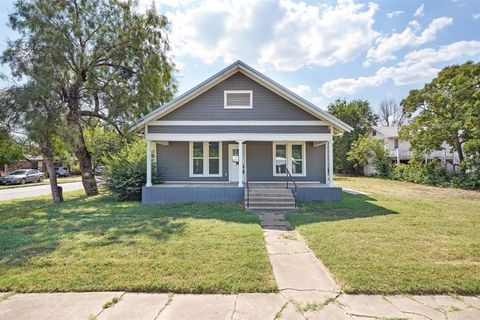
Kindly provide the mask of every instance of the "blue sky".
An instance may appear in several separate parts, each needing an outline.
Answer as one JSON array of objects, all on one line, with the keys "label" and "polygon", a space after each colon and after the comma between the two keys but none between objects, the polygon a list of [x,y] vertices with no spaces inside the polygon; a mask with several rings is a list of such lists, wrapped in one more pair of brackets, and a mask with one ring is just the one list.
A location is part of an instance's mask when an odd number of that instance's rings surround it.
[{"label": "blue sky", "polygon": [[[407,95],[409,90],[420,87],[433,78],[442,67],[469,60],[480,61],[480,0],[390,1],[296,1],[292,0],[272,1],[245,0],[237,1],[206,0],[201,2],[189,0],[154,1],[158,11],[167,15],[171,22],[170,40],[172,45],[172,56],[178,67],[179,94],[187,90],[236,60],[241,60],[323,108],[340,96],[348,100],[359,98],[369,100],[375,109],[385,96],[398,100]],[[4,49],[6,40],[16,37],[6,25],[8,13],[12,11],[14,1],[2,0],[0,7],[0,49]],[[143,9],[151,5],[152,0],[138,0]]]}]

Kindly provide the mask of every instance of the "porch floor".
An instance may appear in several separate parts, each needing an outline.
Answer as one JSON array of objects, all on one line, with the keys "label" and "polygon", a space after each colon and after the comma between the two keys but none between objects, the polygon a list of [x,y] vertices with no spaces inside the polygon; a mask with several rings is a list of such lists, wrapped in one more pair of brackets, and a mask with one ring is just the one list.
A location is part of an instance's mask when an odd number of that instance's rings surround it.
[{"label": "porch floor", "polygon": [[[160,188],[171,187],[196,187],[194,188],[203,187],[207,188],[224,187],[238,187],[238,182],[165,182],[167,183],[153,185],[152,187]],[[286,187],[286,182],[257,182],[252,181],[248,184],[252,188]],[[323,184],[319,182],[296,182],[298,188],[329,188],[328,184]],[[289,187],[293,187],[293,183],[289,180]],[[244,183],[244,187],[247,185]]]}]

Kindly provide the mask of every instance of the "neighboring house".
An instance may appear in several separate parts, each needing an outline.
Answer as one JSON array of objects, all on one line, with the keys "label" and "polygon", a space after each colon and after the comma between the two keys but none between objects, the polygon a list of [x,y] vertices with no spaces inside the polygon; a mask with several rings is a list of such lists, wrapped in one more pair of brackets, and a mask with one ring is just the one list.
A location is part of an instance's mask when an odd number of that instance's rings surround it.
[{"label": "neighboring house", "polygon": [[[237,201],[246,199],[246,207],[261,207],[265,209],[282,205],[274,194],[282,195],[281,200],[290,203],[289,195],[296,195],[296,200],[306,201],[318,199],[340,199],[342,189],[333,187],[333,136],[351,130],[351,127],[248,66],[241,61],[237,61],[218,73],[169,103],[155,110],[137,122],[131,129],[145,134],[148,160],[153,152],[157,166],[161,169],[165,184],[152,185],[151,166],[147,165],[147,183],[142,192],[142,203],[163,203],[185,201]],[[288,180],[290,189],[285,189]]]},{"label": "neighboring house", "polygon": [[[5,164],[0,170],[0,176],[10,172],[14,171],[18,169],[34,169],[39,171],[46,172],[46,166],[43,157],[39,155],[26,155],[24,159],[19,161],[16,163],[9,165]],[[67,161],[63,160],[64,161],[56,160],[54,162],[54,167],[65,167],[71,170],[72,164],[78,167],[78,160],[71,159]]]},{"label": "neighboring house", "polygon": [[[379,127],[374,127],[369,130],[369,135],[375,139],[382,140],[385,147],[388,151],[393,164],[406,163],[413,157],[413,153],[411,150],[410,142],[399,139],[398,127],[387,127],[377,126]],[[441,150],[434,151],[422,157],[425,161],[432,160],[436,160],[448,170],[453,172],[455,165],[458,165],[458,157],[457,153],[453,151],[450,145],[444,143]],[[364,167],[364,174],[369,175],[375,174],[375,170],[371,164]]]}]

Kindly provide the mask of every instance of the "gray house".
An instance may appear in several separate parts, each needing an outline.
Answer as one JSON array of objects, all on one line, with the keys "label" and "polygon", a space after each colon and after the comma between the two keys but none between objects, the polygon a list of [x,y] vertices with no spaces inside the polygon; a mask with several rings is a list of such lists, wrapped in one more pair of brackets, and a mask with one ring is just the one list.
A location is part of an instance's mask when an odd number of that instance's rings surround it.
[{"label": "gray house", "polygon": [[142,203],[162,203],[192,201],[245,201],[246,208],[262,210],[292,209],[298,201],[323,200],[333,200],[341,198],[341,189],[333,186],[332,137],[352,129],[348,125],[295,94],[242,62],[237,61],[213,76],[169,103],[154,110],[136,123],[132,129],[144,133],[147,143],[147,158],[151,164],[152,155],[163,176],[165,184],[152,185],[151,165],[147,165],[147,183],[142,192]]}]

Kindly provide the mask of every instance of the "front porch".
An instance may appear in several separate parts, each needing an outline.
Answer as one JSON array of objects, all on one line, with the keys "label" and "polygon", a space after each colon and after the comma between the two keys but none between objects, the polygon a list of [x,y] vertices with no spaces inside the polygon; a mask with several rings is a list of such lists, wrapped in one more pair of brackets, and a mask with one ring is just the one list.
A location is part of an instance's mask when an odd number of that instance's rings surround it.
[{"label": "front porch", "polygon": [[[275,139],[275,135],[249,135],[250,140],[232,140],[224,135],[211,136],[197,135],[188,135],[189,140],[171,135],[169,141],[153,139],[159,134],[147,134],[147,182],[142,192],[142,203],[162,203],[201,201],[243,201],[249,197],[249,190],[253,188],[289,189],[295,198],[295,202],[318,200],[338,200],[341,196],[341,188],[335,188],[333,184],[333,147],[331,134],[311,134],[310,138],[319,138],[315,141],[305,140],[306,136],[296,134],[282,135]],[[152,185],[152,159],[161,170],[165,183],[158,185]]]}]

